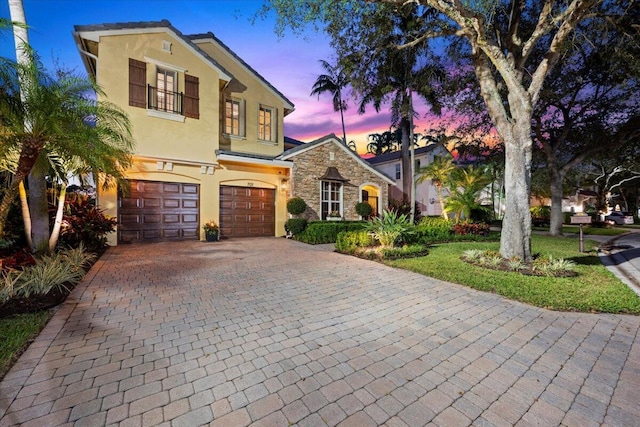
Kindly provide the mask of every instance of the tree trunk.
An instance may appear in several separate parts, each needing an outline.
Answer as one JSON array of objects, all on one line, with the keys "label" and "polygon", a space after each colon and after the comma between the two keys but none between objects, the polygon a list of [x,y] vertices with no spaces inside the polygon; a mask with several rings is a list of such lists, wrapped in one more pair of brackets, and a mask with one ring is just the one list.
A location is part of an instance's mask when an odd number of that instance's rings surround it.
[{"label": "tree trunk", "polygon": [[401,158],[403,197],[405,201],[410,201],[411,197],[411,187],[412,175],[410,153],[409,154],[411,141],[410,140],[410,123],[406,118],[402,118],[399,125],[401,130]]},{"label": "tree trunk", "polygon": [[532,144],[531,133],[531,115],[529,109],[529,114],[525,111],[519,111],[518,117],[512,120],[509,126],[505,126],[500,133],[505,143],[505,199],[507,200],[502,229],[500,245],[500,253],[505,258],[517,257],[527,262],[532,260],[530,239],[531,235],[530,192]]},{"label": "tree trunk", "polygon": [[39,167],[34,167],[29,176],[29,206],[32,217],[32,228],[33,250],[38,253],[47,253],[49,248],[49,221],[45,174],[41,172]]},{"label": "tree trunk", "polygon": [[550,235],[554,236],[558,236],[562,235],[563,216],[562,209],[563,187],[563,182],[564,178],[563,174],[557,171],[555,167],[549,167],[548,171],[550,179],[551,203],[550,226]]},{"label": "tree trunk", "polygon": [[60,232],[64,209],[65,204],[66,196],[67,185],[63,182],[60,189],[58,197],[58,202],[56,211],[56,215],[53,228],[51,235],[49,239],[49,252],[53,252],[57,244],[59,238]]},{"label": "tree trunk", "polygon": [[[22,65],[27,65],[29,61],[29,56],[25,48],[27,47],[29,43],[23,4],[22,0],[8,0],[11,21],[21,25],[13,25],[14,40],[17,62]],[[22,97],[23,101],[26,98]]]},{"label": "tree trunk", "polygon": [[24,179],[19,184],[19,195],[21,208],[23,219],[24,232],[28,247],[33,250],[33,244],[31,234],[31,221],[28,203],[28,199],[26,191],[24,184]]},{"label": "tree trunk", "polygon": [[448,216],[445,209],[445,202],[442,193],[442,184],[437,184],[436,186],[436,190],[440,207],[441,209],[441,214],[443,218],[448,220]]}]

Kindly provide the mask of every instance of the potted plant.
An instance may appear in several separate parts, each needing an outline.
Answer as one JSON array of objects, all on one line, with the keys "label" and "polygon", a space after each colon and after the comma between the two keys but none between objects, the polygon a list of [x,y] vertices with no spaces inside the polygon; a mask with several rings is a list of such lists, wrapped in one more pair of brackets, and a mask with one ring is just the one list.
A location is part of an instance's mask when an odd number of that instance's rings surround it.
[{"label": "potted plant", "polygon": [[207,221],[203,226],[204,231],[205,229],[205,237],[207,242],[211,242],[216,241],[219,239],[219,228],[217,224],[212,220]]},{"label": "potted plant", "polygon": [[338,210],[334,210],[334,211],[329,212],[326,219],[329,221],[338,221],[342,220],[342,218],[340,213]]}]

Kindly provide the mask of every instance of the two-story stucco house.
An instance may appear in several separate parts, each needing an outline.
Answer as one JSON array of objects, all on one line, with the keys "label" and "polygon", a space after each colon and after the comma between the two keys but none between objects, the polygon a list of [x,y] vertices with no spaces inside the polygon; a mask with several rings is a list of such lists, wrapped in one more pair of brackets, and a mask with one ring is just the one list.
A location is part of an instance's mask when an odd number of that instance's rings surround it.
[{"label": "two-story stucco house", "polygon": [[[122,108],[130,116],[136,145],[132,167],[127,171],[128,187],[98,192],[98,203],[105,213],[118,219],[117,235],[110,236],[109,243],[203,238],[202,224],[210,219],[219,222],[222,237],[276,236],[285,235],[284,224],[287,219],[286,200],[293,195],[291,183],[297,182],[293,172],[305,156],[283,156],[285,150],[302,144],[284,137],[284,117],[293,111],[295,105],[211,33],[184,35],[164,19],[158,22],[139,22],[75,26],[74,38],[88,72],[104,90],[108,100]],[[313,176],[316,187],[310,195],[294,194],[307,199],[320,198],[326,181],[335,183],[335,190],[351,184],[361,189],[361,183],[349,180],[354,171],[344,164],[340,170],[347,181],[332,181],[333,177]],[[386,186],[393,181],[374,170],[375,180],[367,182],[386,203]],[[314,160],[323,162],[316,167],[341,166],[348,160],[335,150]],[[345,205],[344,190],[328,193],[329,201]],[[315,149],[326,150],[325,144],[314,144]],[[361,161],[356,168],[371,168]]]},{"label": "two-story stucco house", "polygon": [[[389,198],[399,200],[403,200],[402,182],[401,151],[392,152],[369,158],[367,160],[375,169],[386,175],[394,178],[394,182],[392,186],[389,190]],[[442,214],[441,208],[437,196],[437,190],[430,180],[426,180],[416,185],[416,202],[421,212],[422,216],[438,216]],[[434,144],[414,149],[415,171],[431,163],[435,157],[449,154],[446,148],[438,144]]]}]

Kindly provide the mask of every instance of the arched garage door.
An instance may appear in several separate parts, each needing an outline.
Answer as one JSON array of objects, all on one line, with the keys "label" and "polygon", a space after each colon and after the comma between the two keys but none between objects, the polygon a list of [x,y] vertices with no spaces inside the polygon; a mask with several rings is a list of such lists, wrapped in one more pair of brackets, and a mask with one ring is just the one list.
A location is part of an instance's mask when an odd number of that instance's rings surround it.
[{"label": "arched garage door", "polygon": [[269,189],[248,187],[220,186],[220,229],[222,237],[248,237],[275,236],[275,189]]},{"label": "arched garage door", "polygon": [[199,184],[129,180],[130,190],[125,198],[121,193],[118,197],[118,241],[123,242],[145,242],[173,240],[191,240],[199,238]]}]

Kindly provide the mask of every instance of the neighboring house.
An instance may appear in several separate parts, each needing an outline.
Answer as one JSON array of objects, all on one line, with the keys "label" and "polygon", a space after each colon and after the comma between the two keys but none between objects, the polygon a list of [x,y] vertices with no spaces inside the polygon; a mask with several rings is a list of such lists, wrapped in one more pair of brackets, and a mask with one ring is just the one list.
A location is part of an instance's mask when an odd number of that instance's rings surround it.
[{"label": "neighboring house", "polygon": [[[109,101],[121,107],[130,117],[136,146],[132,166],[126,173],[129,187],[98,191],[99,207],[118,220],[117,233],[109,237],[109,243],[190,239],[204,239],[203,223],[212,220],[219,222],[221,237],[280,236],[285,234],[284,224],[287,219],[286,202],[290,194],[300,195],[313,207],[316,199],[340,210],[348,220],[355,217],[351,204],[367,193],[386,203],[388,178],[375,171],[344,146],[336,145],[337,137],[304,145],[299,141],[284,137],[284,117],[295,109],[289,100],[212,34],[184,35],[165,20],[158,22],[140,22],[76,26],[74,37],[87,70],[103,89]],[[322,176],[330,165],[338,169],[341,177]],[[320,178],[301,192],[299,184],[311,178]],[[307,165],[307,157],[316,155],[315,164]],[[320,192],[326,187],[330,193],[325,197]],[[321,218],[322,206],[315,207]],[[317,175],[314,168],[324,169]]]},{"label": "neighboring house", "polygon": [[336,135],[331,134],[314,141],[291,148],[277,158],[283,160],[293,161],[290,188],[291,197],[300,196],[307,204],[307,209],[303,216],[311,220],[325,220],[331,212],[336,212],[346,220],[356,220],[360,219],[355,210],[355,205],[360,202],[367,202],[372,206],[374,213],[378,213],[388,205],[388,186],[395,184],[392,179],[372,167],[344,144]]},{"label": "neighboring house", "polygon": [[[389,190],[389,198],[399,200],[403,200],[401,153],[400,151],[394,151],[366,159],[375,169],[386,175],[393,177],[394,181]],[[416,185],[416,200],[422,216],[437,216],[441,215],[441,209],[438,199],[436,187],[431,182],[431,180],[427,180]],[[414,153],[415,167],[414,171],[431,163],[436,156],[444,156],[450,153],[445,148],[438,144],[433,144],[423,147],[415,148]]]}]

